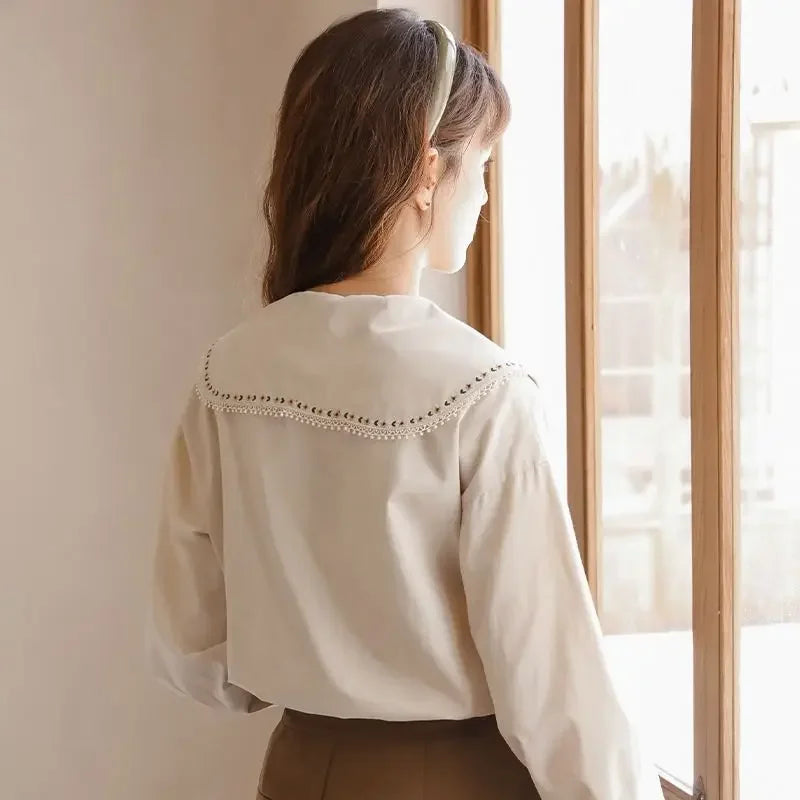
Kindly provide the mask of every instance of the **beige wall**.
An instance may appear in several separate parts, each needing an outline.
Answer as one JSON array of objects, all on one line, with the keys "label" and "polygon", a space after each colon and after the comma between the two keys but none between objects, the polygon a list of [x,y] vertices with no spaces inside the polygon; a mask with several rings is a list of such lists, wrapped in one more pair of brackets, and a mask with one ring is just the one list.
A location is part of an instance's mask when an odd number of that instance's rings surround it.
[{"label": "beige wall", "polygon": [[[275,108],[291,59],[312,34],[340,14],[375,5],[375,0],[248,0],[9,1],[0,3],[0,267],[2,298],[2,442],[0,523],[3,547],[0,620],[3,648],[0,681],[0,797],[12,800],[161,800],[251,797],[274,713],[243,719],[216,715],[157,688],[144,670],[141,644],[158,494],[166,444],[187,393],[194,363],[208,341],[239,319],[253,290],[258,256],[258,208]],[[449,308],[461,309],[459,280],[428,286]],[[441,3],[416,4],[424,13],[442,13]]]}]

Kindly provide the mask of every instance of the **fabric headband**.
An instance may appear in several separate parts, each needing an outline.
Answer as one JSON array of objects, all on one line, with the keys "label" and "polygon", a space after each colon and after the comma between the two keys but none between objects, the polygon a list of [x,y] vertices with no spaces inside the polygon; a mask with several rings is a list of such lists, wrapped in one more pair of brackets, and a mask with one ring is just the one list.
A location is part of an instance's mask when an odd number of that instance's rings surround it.
[{"label": "fabric headband", "polygon": [[436,74],[433,93],[428,113],[427,130],[427,139],[431,140],[441,120],[449,98],[454,78],[457,50],[455,38],[448,28],[439,22],[432,20],[425,20],[426,24],[436,36],[438,47]]}]

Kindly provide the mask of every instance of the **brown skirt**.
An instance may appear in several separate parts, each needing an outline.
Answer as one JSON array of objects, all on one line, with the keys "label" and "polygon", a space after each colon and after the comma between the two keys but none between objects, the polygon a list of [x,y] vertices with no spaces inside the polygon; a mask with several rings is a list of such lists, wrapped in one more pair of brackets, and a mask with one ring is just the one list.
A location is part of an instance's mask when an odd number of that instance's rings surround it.
[{"label": "brown skirt", "polygon": [[259,782],[258,800],[279,800],[540,800],[527,770],[514,755],[500,734],[494,716],[457,720],[394,722],[324,717],[286,710],[270,741]]}]

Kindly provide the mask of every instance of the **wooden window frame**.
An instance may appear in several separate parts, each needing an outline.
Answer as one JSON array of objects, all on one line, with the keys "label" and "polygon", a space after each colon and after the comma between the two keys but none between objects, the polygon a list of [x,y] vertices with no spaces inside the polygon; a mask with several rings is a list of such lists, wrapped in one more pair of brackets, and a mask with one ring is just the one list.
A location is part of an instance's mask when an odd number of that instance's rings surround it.
[{"label": "wooden window frame", "polygon": [[708,800],[738,800],[738,639],[739,635],[737,587],[739,498],[738,417],[738,214],[739,0],[693,0],[692,92],[690,178],[690,304],[693,578],[695,772]]},{"label": "wooden window frame", "polygon": [[598,2],[564,0],[564,165],[565,246],[566,379],[567,417],[567,497],[590,589],[596,605],[601,594],[601,583],[598,536],[601,517],[600,466],[600,428],[597,390],[599,379],[596,339],[598,301],[597,292],[598,234],[597,191],[598,161],[597,64]]},{"label": "wooden window frame", "polygon": [[[487,175],[487,190],[489,199],[480,216],[474,239],[468,251],[466,265],[467,289],[467,319],[469,324],[494,341],[502,343],[502,293],[500,262],[500,242],[499,235],[501,212],[500,168],[502,153],[498,145]],[[462,0],[462,38],[486,56],[490,64],[500,70],[499,15],[499,0]]]},{"label": "wooden window frame", "polygon": [[[738,423],[738,212],[739,0],[693,0],[692,39],[690,210],[690,339],[691,363],[693,630],[694,660],[694,788],[662,773],[662,786],[667,800],[739,800],[738,758],[739,728],[737,683],[739,630],[737,588],[739,501]],[[598,146],[597,81],[598,0],[564,0],[565,272],[568,500],[594,601],[600,596],[599,540],[600,522],[598,375],[596,339],[598,210],[597,205]],[[480,223],[467,265],[468,322],[495,341],[502,341],[499,169],[490,171],[488,211]],[[464,37],[499,66],[499,0],[463,0]]]}]

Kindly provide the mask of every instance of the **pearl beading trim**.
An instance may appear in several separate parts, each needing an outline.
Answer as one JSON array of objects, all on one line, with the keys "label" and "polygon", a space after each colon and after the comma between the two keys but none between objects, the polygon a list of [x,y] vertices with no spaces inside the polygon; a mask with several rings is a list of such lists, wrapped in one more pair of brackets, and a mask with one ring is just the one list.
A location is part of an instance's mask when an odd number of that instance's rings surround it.
[{"label": "pearl beading trim", "polygon": [[206,390],[213,400],[204,396],[199,384],[195,386],[196,394],[207,407],[216,411],[262,415],[285,418],[315,427],[346,432],[360,437],[379,440],[394,440],[415,438],[439,427],[492,391],[516,376],[527,376],[525,370],[513,361],[495,365],[475,377],[439,404],[420,415],[405,419],[387,420],[367,417],[338,409],[326,409],[283,396],[247,394],[223,392],[210,381],[209,370],[211,349],[206,355],[203,378]]}]

